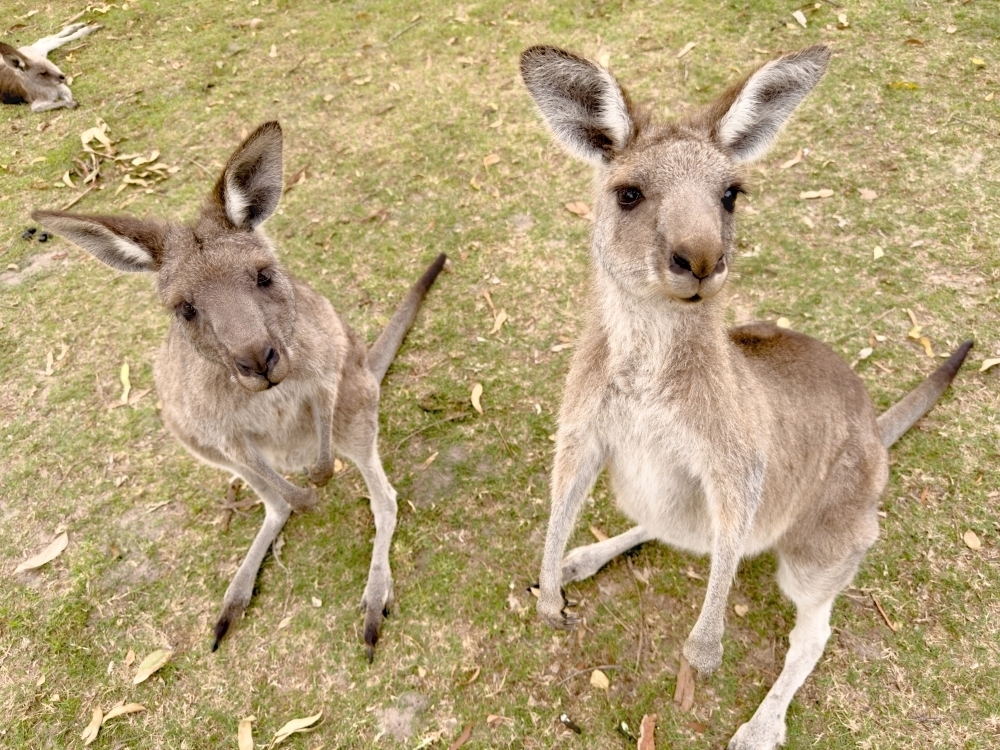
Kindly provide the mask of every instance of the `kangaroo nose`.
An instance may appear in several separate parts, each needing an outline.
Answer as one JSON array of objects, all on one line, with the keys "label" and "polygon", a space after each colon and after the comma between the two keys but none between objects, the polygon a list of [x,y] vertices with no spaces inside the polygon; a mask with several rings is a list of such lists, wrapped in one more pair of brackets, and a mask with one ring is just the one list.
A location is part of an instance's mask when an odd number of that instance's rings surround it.
[{"label": "kangaroo nose", "polygon": [[725,267],[725,261],[724,254],[715,249],[709,250],[705,248],[691,247],[683,243],[678,243],[671,254],[669,267],[672,272],[678,274],[684,274],[689,273],[700,281],[705,279],[717,271],[722,271]]},{"label": "kangaroo nose", "polygon": [[244,376],[257,375],[268,377],[280,359],[280,354],[272,347],[268,346],[260,348],[253,352],[234,357],[234,361],[238,369]]}]

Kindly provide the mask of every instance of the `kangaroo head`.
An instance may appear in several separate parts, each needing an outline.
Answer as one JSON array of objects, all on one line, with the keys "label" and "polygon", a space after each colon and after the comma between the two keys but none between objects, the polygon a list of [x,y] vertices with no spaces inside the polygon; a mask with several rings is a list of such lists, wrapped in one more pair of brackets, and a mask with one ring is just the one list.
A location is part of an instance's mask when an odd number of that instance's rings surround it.
[{"label": "kangaroo head", "polygon": [[521,73],[530,93],[558,142],[572,154],[596,167],[593,246],[596,263],[624,292],[645,299],[658,297],[689,304],[713,297],[724,285],[731,262],[735,233],[734,207],[741,188],[741,165],[761,157],[770,147],[785,120],[820,79],[829,61],[829,49],[816,45],[768,62],[697,113],[678,122],[654,123],[646,109],[636,107],[608,69],[554,47],[532,47],[521,54]]},{"label": "kangaroo head", "polygon": [[277,121],[259,126],[231,156],[202,212],[200,220],[193,226],[120,216],[77,215],[59,211],[35,211],[32,216],[46,228],[64,236],[115,269],[132,272],[153,272],[158,296],[174,318],[173,324],[201,356],[224,367],[233,379],[252,392],[276,386],[291,370],[290,343],[296,319],[295,298],[291,278],[281,269],[270,242],[258,228],[275,210],[282,192],[282,133]]},{"label": "kangaroo head", "polygon": [[0,57],[5,65],[16,71],[30,92],[38,97],[53,100],[62,99],[71,100],[70,90],[65,84],[65,75],[56,65],[43,56],[32,54],[30,49],[18,50],[5,43],[0,43]]}]

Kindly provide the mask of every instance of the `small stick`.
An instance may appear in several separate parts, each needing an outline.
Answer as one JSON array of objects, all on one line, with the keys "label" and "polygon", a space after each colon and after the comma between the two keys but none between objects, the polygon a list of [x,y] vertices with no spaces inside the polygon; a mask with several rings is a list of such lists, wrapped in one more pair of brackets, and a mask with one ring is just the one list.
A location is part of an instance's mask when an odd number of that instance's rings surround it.
[{"label": "small stick", "polygon": [[870,592],[871,597],[878,611],[886,624],[893,632],[897,632],[900,624],[892,622],[883,608],[879,600],[873,592]]},{"label": "small stick", "polygon": [[555,684],[555,686],[559,686],[578,676],[590,673],[596,670],[607,671],[621,669],[621,665],[613,664],[609,664],[605,665],[600,665],[576,671],[572,673]]},{"label": "small stick", "polygon": [[97,183],[92,183],[86,190],[79,194],[74,198],[63,206],[62,205],[61,210],[67,210],[75,205],[94,189]]},{"label": "small stick", "polygon": [[386,45],[391,43],[422,21],[422,17],[419,13],[409,24],[399,31],[394,34],[387,40]]}]

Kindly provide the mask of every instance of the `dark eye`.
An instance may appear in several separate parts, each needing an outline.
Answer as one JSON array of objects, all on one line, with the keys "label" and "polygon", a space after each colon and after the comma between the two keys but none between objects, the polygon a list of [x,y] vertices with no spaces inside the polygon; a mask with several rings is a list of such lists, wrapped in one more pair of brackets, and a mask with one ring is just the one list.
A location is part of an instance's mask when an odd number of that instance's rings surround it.
[{"label": "dark eye", "polygon": [[644,196],[639,188],[632,186],[617,188],[617,198],[620,208],[627,211],[633,209],[643,200]]},{"label": "dark eye", "polygon": [[257,275],[257,283],[258,287],[266,288],[270,285],[272,280],[270,274],[265,270],[260,270]]},{"label": "dark eye", "polygon": [[725,210],[730,213],[734,212],[737,196],[738,194],[744,192],[742,188],[738,186],[730,186],[725,192],[722,198],[722,204]]},{"label": "dark eye", "polygon": [[197,316],[197,312],[196,310],[189,302],[185,301],[181,303],[179,310],[181,314],[186,320],[191,321]]}]

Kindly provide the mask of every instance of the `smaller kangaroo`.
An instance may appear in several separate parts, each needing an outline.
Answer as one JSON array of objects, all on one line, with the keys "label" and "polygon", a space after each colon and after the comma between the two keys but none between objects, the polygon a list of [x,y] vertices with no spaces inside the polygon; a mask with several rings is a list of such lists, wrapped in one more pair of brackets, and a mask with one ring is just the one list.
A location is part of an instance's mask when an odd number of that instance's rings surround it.
[{"label": "smaller kangaroo", "polygon": [[[878,418],[861,380],[830,348],[810,337],[763,322],[725,329],[723,288],[733,259],[736,199],[742,188],[741,165],[763,156],[792,112],[821,78],[831,55],[825,46],[813,46],[768,62],[702,109],[677,122],[654,124],[647,109],[634,106],[608,69],[553,47],[532,47],[521,55],[522,78],[559,144],[596,168],[589,319],[576,347],[563,395],[551,486],[551,510],[540,575],[538,613],[551,626],[574,627],[560,586],[590,577],[615,556],[654,538],[686,551],[712,556],[703,608],[683,648],[675,700],[689,708],[694,699],[694,670],[705,676],[720,666],[727,597],[741,559],[772,549],[779,559],[778,584],[798,609],[783,670],[752,717],[732,737],[729,750],[769,750],[785,742],[787,706],[821,656],[830,633],[829,618],[836,595],[851,582],[865,553],[878,537],[878,502],[888,477],[888,448],[930,408],[951,382],[973,342],[966,342],[929,378]],[[584,499],[603,468],[608,467],[617,506],[638,525],[619,536],[563,554]]]},{"label": "smaller kangaroo", "polygon": [[30,104],[32,112],[41,112],[59,108],[74,108],[78,105],[65,81],[66,77],[60,69],[47,58],[48,54],[59,47],[88,35],[103,27],[84,23],[70,24],[56,35],[42,38],[30,45],[16,49],[5,43],[0,42],[0,101],[6,104]]},{"label": "smaller kangaroo", "polygon": [[334,449],[357,464],[369,492],[375,527],[374,549],[360,609],[365,612],[364,638],[370,662],[393,596],[389,551],[397,516],[396,492],[386,478],[377,449],[379,386],[414,319],[424,297],[447,259],[441,253],[413,286],[371,349],[343,322],[328,300],[282,268],[260,226],[276,209],[282,192],[282,130],[277,122],[265,123],[249,136],[231,156],[194,226],[117,216],[77,215],[59,211],[34,211],[33,218],[52,232],[61,234],[108,265],[127,272],[153,272],[156,292],[173,319],[153,369],[166,426],[196,458],[242,477],[262,499],[265,509],[264,523],[225,594],[222,610],[214,629],[213,651],[249,603],[261,563],[292,511],[307,510],[317,502],[315,490],[290,484],[279,472],[306,470],[311,482],[323,487],[334,474]]}]

